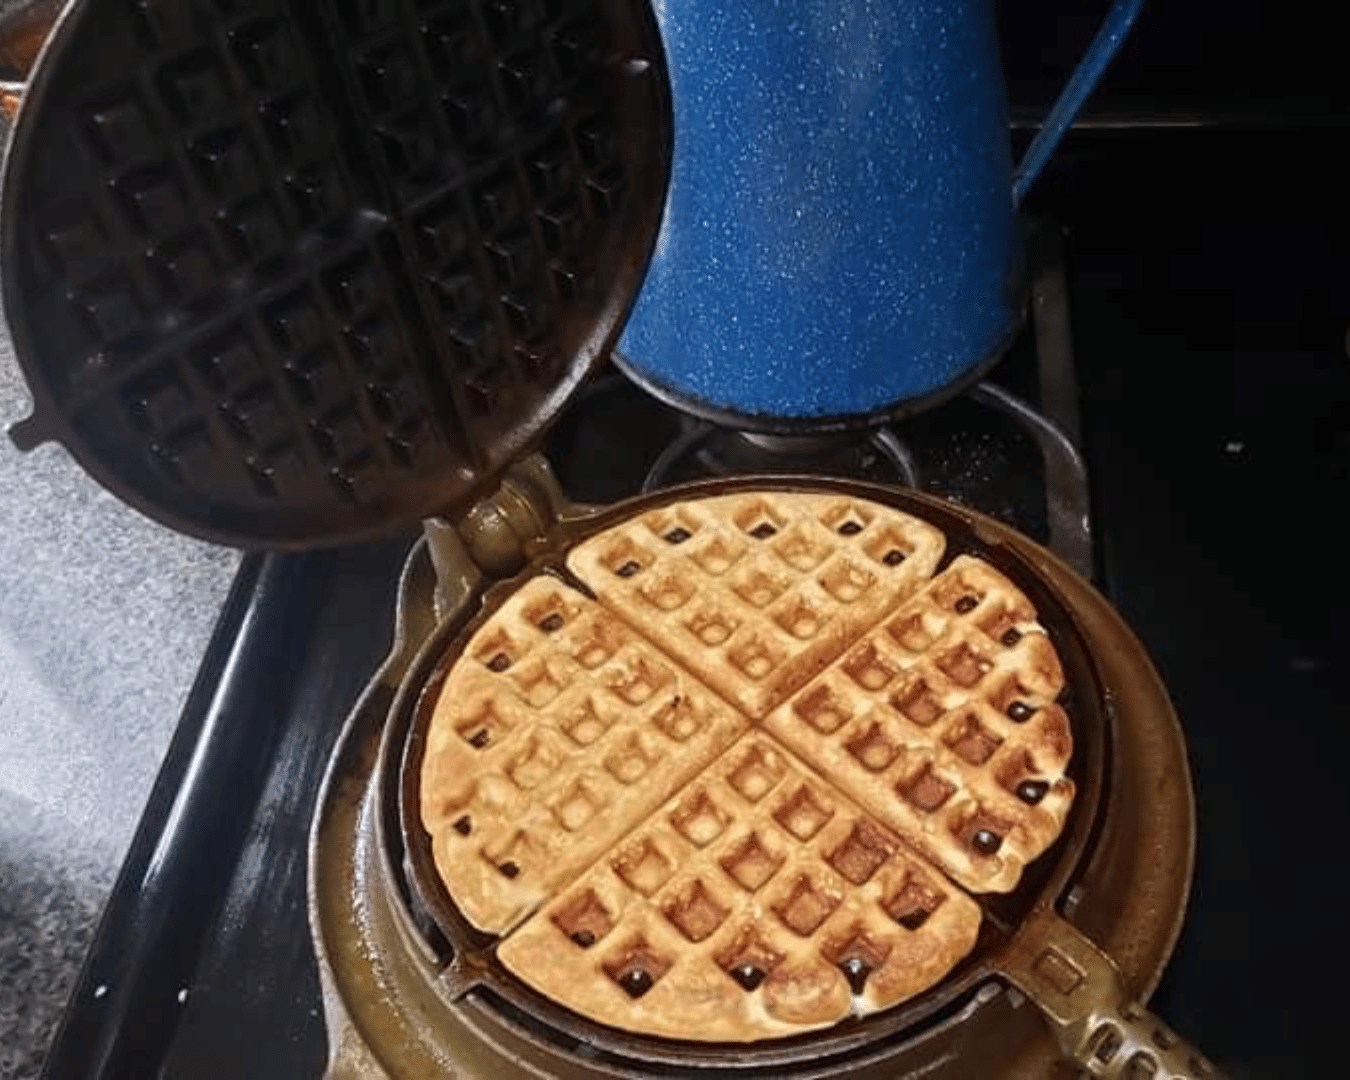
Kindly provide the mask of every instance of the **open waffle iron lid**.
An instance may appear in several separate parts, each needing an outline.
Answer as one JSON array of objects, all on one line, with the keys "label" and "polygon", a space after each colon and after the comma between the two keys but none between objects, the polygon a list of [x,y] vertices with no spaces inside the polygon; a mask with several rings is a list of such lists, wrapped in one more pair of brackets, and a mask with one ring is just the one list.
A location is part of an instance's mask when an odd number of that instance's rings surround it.
[{"label": "open waffle iron lid", "polygon": [[534,442],[612,344],[641,281],[659,222],[669,167],[670,105],[659,39],[648,4],[609,0],[77,0],[59,18],[24,97],[6,156],[0,231],[5,309],[35,411],[10,431],[22,450],[56,439],[106,488],[173,529],[231,545],[291,548],[355,540],[467,505]]}]

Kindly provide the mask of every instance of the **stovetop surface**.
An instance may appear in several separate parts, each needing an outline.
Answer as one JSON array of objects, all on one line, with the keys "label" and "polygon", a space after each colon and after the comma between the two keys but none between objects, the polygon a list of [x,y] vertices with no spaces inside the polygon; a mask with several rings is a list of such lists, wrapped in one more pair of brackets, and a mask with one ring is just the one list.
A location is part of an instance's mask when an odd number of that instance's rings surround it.
[{"label": "stovetop surface", "polygon": [[[1146,135],[1077,135],[1035,197],[1069,226],[1077,355],[1102,585],[1150,650],[1173,696],[1189,741],[1200,827],[1194,899],[1176,956],[1153,1006],[1237,1078],[1327,1075],[1340,1059],[1340,1003],[1309,978],[1344,952],[1343,912],[1350,906],[1350,878],[1338,872],[1336,846],[1350,824],[1342,770],[1350,756],[1349,694],[1334,659],[1346,641],[1344,576],[1313,561],[1336,558],[1331,511],[1350,495],[1350,226],[1331,140],[1267,133],[1258,155],[1245,133],[1179,132]],[[396,574],[411,537],[383,545],[308,555],[246,559],[48,1065],[49,1077],[285,1078],[320,1074],[325,1041],[305,914],[305,842],[317,786],[343,715],[387,648]],[[608,498],[633,488],[646,466],[623,439],[576,470],[615,489],[576,494]],[[1215,193],[1235,184],[1256,193],[1244,214],[1216,213]],[[658,427],[635,408],[624,421],[649,439]],[[1016,358],[1000,376],[1017,380]]]}]

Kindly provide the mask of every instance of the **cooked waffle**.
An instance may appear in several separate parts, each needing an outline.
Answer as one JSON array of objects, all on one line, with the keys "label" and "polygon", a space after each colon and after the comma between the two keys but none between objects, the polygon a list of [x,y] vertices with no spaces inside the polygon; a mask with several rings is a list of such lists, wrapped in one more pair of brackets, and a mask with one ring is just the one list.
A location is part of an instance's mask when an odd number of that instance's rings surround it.
[{"label": "cooked waffle", "polygon": [[941,531],[911,516],[871,502],[832,495],[775,492],[718,496],[654,511],[607,531],[578,546],[568,557],[568,567],[596,591],[600,599],[752,718],[760,718],[819,671],[854,639],[933,575],[946,545]]},{"label": "cooked waffle", "polygon": [[577,1013],[636,1032],[668,1037],[737,1041],[783,1036],[886,1008],[934,984],[973,947],[980,922],[979,908],[891,833],[762,734],[750,733],[501,945],[497,955],[522,980]]},{"label": "cooked waffle", "polygon": [[963,891],[1006,891],[1061,831],[1074,792],[1065,770],[1072,748],[1067,716],[1055,702],[1065,683],[1057,656],[1028,599],[992,567],[964,555],[935,577],[946,541],[936,529],[907,515],[855,498],[777,492],[715,497],[652,511],[592,537],[571,552],[567,563],[594,598],[547,574],[530,579],[473,634],[436,695],[423,767],[421,810],[439,872],[453,901],[475,927],[501,936],[497,955],[521,980],[580,1014],[629,1031],[695,1040],[744,1041],[786,1035],[888,1007],[938,982],[975,943],[980,910]]},{"label": "cooked waffle", "polygon": [[437,867],[461,913],[478,929],[499,934],[509,931],[721,753],[748,721],[589,599],[550,576],[535,577],[510,598],[471,639],[440,690],[428,732],[421,788],[421,818],[430,835]]},{"label": "cooked waffle", "polygon": [[990,566],[964,555],[767,719],[765,727],[881,820],[920,848],[959,883],[977,892],[1007,891],[1015,885],[1024,866],[1058,837],[1073,796],[1073,783],[1063,774],[1073,748],[1067,718],[1055,701],[1064,684],[1057,656],[1026,598]]}]

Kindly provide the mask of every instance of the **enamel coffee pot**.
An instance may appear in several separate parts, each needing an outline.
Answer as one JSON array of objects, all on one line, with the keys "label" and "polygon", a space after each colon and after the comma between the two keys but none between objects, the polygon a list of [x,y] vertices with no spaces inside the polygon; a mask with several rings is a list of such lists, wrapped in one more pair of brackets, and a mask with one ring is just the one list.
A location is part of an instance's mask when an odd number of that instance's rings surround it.
[{"label": "enamel coffee pot", "polygon": [[1004,351],[1019,325],[1025,293],[1018,204],[1101,75],[1138,13],[1142,0],[1118,0],[1020,164],[1013,168],[993,0],[654,0],[669,72],[674,118],[673,164],[662,226],[647,276],[620,344],[618,360],[637,382],[686,411],[751,430],[790,431],[856,426],[918,410],[976,377]]}]

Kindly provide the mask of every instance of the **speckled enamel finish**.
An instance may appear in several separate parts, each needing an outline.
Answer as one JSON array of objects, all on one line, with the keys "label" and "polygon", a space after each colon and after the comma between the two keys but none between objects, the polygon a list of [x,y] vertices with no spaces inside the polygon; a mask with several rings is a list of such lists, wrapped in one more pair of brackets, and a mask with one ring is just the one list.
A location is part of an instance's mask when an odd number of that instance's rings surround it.
[{"label": "speckled enamel finish", "polygon": [[869,414],[939,390],[999,352],[1015,325],[1021,256],[1012,198],[1007,114],[992,3],[976,0],[654,0],[670,70],[675,126],[673,166],[661,237],[619,350],[634,376],[697,410],[804,420]]}]

